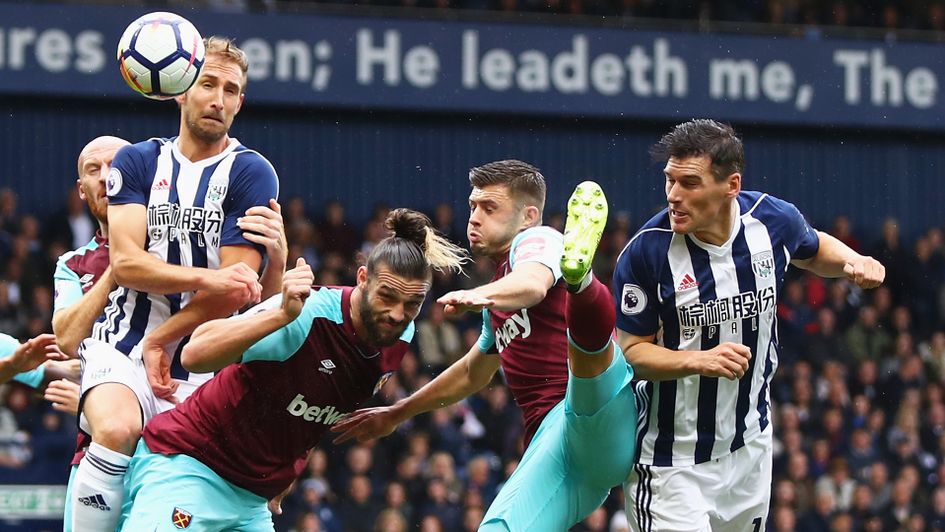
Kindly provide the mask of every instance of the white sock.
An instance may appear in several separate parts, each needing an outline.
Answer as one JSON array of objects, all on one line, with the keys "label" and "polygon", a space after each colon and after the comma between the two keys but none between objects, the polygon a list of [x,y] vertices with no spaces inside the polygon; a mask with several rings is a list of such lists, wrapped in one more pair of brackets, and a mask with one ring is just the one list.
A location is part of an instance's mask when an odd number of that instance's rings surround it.
[{"label": "white sock", "polygon": [[122,512],[124,489],[123,482],[131,457],[112,450],[94,442],[89,447],[85,457],[80,461],[74,480],[72,499],[73,510],[72,514],[74,531],[105,531],[110,532],[115,530]]},{"label": "white sock", "polygon": [[567,288],[570,292],[575,294],[580,293],[586,289],[591,283],[594,277],[593,275],[593,271],[589,270],[587,274],[584,277],[579,285],[567,285]]}]

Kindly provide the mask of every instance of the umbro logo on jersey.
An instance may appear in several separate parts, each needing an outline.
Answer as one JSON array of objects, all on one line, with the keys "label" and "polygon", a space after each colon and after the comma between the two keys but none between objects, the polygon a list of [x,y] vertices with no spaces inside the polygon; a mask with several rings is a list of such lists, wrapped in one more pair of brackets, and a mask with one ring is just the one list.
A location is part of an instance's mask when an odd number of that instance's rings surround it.
[{"label": "umbro logo on jersey", "polygon": [[169,190],[170,186],[167,179],[163,178],[152,186],[152,191]]},{"label": "umbro logo on jersey", "polygon": [[695,288],[699,286],[698,282],[692,277],[692,275],[687,273],[683,278],[677,288],[677,291],[683,291]]},{"label": "umbro logo on jersey", "polygon": [[328,359],[324,359],[320,361],[322,367],[318,368],[321,372],[328,374],[332,374],[332,370],[336,368],[335,364],[332,360]]},{"label": "umbro logo on jersey", "polygon": [[78,500],[81,504],[104,511],[110,511],[111,507],[107,505],[107,504],[104,498],[101,494],[97,494],[85,497],[80,497]]}]

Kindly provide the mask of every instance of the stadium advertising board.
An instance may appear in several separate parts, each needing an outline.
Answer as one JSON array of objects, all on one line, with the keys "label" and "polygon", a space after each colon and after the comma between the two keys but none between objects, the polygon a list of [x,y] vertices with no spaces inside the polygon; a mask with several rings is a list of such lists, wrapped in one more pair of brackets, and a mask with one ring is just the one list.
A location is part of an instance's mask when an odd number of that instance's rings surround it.
[{"label": "stadium advertising board", "polygon": [[[202,33],[235,36],[251,59],[249,96],[255,103],[424,111],[520,113],[577,117],[680,119],[708,115],[737,122],[937,129],[945,129],[945,106],[940,88],[945,79],[945,54],[934,44],[663,32],[509,23],[480,23],[293,14],[244,14],[181,11]],[[145,12],[139,8],[10,4],[0,4],[0,93],[137,98],[124,84],[118,73],[115,50],[120,33],[130,21]]]}]

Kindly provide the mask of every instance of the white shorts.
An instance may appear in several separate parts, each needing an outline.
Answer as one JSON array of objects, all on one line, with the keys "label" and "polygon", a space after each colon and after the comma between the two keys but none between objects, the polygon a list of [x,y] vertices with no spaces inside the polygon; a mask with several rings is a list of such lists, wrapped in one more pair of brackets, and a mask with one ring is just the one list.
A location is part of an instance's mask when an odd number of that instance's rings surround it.
[{"label": "white shorts", "polygon": [[[143,361],[139,356],[127,356],[116,349],[110,344],[87,337],[80,346],[79,355],[82,365],[82,377],[80,393],[80,407],[87,392],[99,384],[116,383],[126,385],[136,396],[142,412],[142,426],[155,416],[174,407],[174,403],[155,396],[149,383]],[[180,385],[175,395],[181,402],[196,390],[197,385],[186,381],[176,380]],[[92,432],[85,415],[80,413],[79,424],[81,429],[91,434]]]},{"label": "white shorts", "polygon": [[624,485],[626,511],[630,529],[636,532],[663,531],[698,532],[707,531],[756,532],[764,530],[769,508],[772,479],[772,429],[770,425],[766,431],[738,450],[721,458],[692,466],[662,467],[636,464]]}]

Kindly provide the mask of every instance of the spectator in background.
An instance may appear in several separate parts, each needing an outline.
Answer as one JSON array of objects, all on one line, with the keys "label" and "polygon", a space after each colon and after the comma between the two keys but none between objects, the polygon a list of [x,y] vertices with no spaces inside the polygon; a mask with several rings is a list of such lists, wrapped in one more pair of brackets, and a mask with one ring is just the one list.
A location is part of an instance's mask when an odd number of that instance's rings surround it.
[{"label": "spectator in background", "polygon": [[354,252],[358,247],[359,240],[358,235],[351,223],[345,218],[345,209],[341,201],[333,200],[326,203],[323,220],[317,226],[322,239],[322,250],[324,254],[338,253],[343,264],[349,263],[353,257]]},{"label": "spectator in background", "polygon": [[429,307],[427,317],[417,322],[417,330],[418,352],[421,364],[426,368],[435,372],[441,371],[460,358],[466,351],[461,338],[459,330],[456,325],[446,319],[442,305],[434,304]]},{"label": "spectator in background", "polygon": [[845,338],[847,349],[855,362],[860,363],[867,360],[878,361],[882,355],[886,353],[892,342],[890,336],[879,323],[876,309],[870,305],[860,307],[858,320],[846,332]]}]

